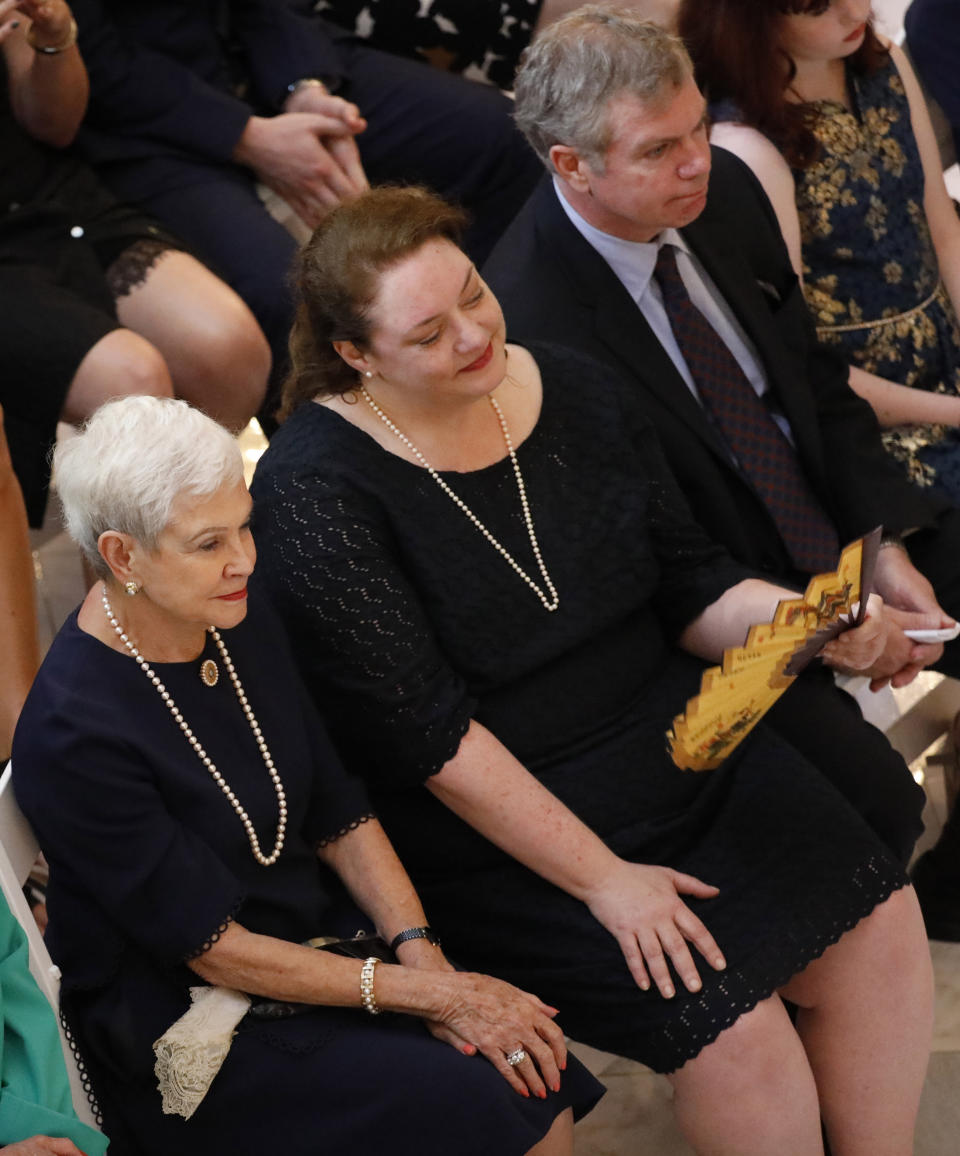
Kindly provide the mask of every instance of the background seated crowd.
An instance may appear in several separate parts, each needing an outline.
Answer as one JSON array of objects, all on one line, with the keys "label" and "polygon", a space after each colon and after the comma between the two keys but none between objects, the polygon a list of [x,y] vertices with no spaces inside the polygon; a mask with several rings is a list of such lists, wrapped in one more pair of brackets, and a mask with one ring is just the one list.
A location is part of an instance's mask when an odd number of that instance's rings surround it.
[{"label": "background seated crowd", "polygon": [[[17,797],[50,862],[48,946],[63,975],[62,1009],[91,1073],[112,1153],[316,1151],[317,1140],[387,1144],[416,1131],[418,1152],[571,1154],[574,1123],[604,1092],[564,1043],[565,1036],[644,1063],[672,1081],[677,1125],[698,1155],[793,1153],[908,1156],[926,1070],[933,1010],[928,936],[960,940],[960,817],[954,809],[936,846],[911,865],[924,797],[900,757],[834,681],[839,670],[902,687],[926,667],[960,676],[960,642],[914,642],[907,631],[948,629],[960,615],[958,219],[946,192],[921,92],[904,54],[873,31],[868,0],[656,0],[400,6],[344,0],[0,0],[0,337],[5,355],[0,404],[0,759],[13,751]],[[876,524],[885,528],[865,623],[834,641],[720,769],[697,777],[671,766],[661,736],[711,662]],[[93,586],[40,663],[28,529],[43,521],[51,473]],[[55,1067],[10,1131],[14,1047],[0,1053],[0,1143],[22,1154],[100,1152],[107,1140],[71,1118],[55,1032],[35,1046]],[[951,4],[915,0],[907,23],[913,57],[948,117],[960,101],[936,47],[958,31]],[[270,439],[248,495],[235,436],[257,414]],[[32,1001],[13,916],[10,959],[0,975],[3,1009]],[[79,428],[51,457],[60,420]]]}]

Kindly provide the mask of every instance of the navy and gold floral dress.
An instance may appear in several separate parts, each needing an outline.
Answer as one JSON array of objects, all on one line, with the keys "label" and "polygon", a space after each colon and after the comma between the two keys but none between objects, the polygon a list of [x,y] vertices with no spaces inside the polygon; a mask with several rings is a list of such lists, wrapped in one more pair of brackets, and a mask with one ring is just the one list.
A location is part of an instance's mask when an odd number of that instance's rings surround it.
[{"label": "navy and gold floral dress", "polygon": [[[869,76],[847,72],[853,111],[834,101],[817,101],[818,117],[813,127],[822,151],[809,168],[793,170],[801,229],[805,294],[821,340],[840,349],[850,363],[876,375],[915,388],[953,394],[960,393],[960,331],[956,314],[942,284],[923,206],[924,178],[904,87],[893,61]],[[884,430],[883,439],[888,452],[903,463],[913,481],[946,489],[954,499],[960,499],[960,434],[944,425],[910,425]]]}]

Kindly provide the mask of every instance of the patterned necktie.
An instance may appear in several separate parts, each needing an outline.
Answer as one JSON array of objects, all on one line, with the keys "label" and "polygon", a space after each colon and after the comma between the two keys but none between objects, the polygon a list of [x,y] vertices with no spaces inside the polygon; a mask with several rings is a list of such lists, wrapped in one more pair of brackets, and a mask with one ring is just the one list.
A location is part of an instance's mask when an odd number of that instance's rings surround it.
[{"label": "patterned necktie", "polygon": [[690,298],[677,267],[674,246],[664,243],[660,248],[654,270],[672,330],[702,400],[745,475],[761,497],[773,517],[795,565],[802,571],[817,573],[836,569],[839,553],[838,534],[805,479],[794,450],[725,343]]}]

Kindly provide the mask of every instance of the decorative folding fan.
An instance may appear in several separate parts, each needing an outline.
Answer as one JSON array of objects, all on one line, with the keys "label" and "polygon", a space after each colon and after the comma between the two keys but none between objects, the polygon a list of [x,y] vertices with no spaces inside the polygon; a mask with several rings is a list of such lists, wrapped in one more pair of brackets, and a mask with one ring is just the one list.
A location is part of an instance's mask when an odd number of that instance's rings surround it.
[{"label": "decorative folding fan", "polygon": [[744,646],[725,650],[721,665],[703,672],[700,694],[688,701],[684,713],[676,717],[667,735],[671,757],[679,768],[701,771],[718,767],[829,640],[863,621],[881,537],[880,527],[843,549],[837,571],[812,577],[804,596],[779,602],[772,621],[750,627]]}]

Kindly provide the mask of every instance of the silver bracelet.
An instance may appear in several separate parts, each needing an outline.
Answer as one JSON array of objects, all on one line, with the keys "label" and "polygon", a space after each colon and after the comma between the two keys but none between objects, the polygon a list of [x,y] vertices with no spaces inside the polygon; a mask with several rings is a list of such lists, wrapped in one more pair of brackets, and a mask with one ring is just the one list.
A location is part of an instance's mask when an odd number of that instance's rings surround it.
[{"label": "silver bracelet", "polygon": [[382,1009],[378,1007],[374,993],[374,972],[377,965],[380,961],[375,957],[368,957],[361,968],[360,979],[360,997],[363,1008],[372,1015],[380,1014]]},{"label": "silver bracelet", "polygon": [[36,52],[43,55],[55,55],[66,51],[76,43],[78,34],[77,20],[71,19],[71,25],[66,37],[60,44],[51,46],[38,44],[35,39],[36,33],[36,25],[32,24],[25,34],[25,38],[30,47]]}]

